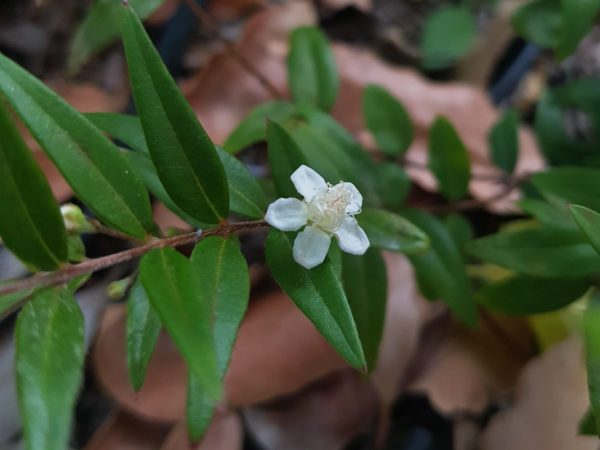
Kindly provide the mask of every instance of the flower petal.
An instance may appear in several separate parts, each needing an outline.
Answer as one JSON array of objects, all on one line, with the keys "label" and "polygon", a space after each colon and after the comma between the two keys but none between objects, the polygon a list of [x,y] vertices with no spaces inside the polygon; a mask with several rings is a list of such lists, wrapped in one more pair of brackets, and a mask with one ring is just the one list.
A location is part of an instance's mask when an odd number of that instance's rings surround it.
[{"label": "flower petal", "polygon": [[303,231],[298,234],[295,240],[293,250],[294,260],[305,268],[310,269],[322,263],[326,256],[330,245],[331,239],[328,234],[316,227],[312,226],[307,226]]},{"label": "flower petal", "polygon": [[327,185],[324,179],[316,172],[312,169],[302,164],[291,176],[291,179],[298,192],[305,198],[306,202],[310,202],[315,195],[327,189]]},{"label": "flower petal", "polygon": [[281,198],[269,205],[265,218],[268,223],[274,227],[283,231],[296,231],[307,223],[307,209],[305,203],[295,198]]},{"label": "flower petal", "polygon": [[358,224],[356,220],[352,217],[346,217],[340,228],[335,233],[338,239],[341,250],[351,254],[358,255],[364,254],[370,245],[369,239],[363,230]]},{"label": "flower petal", "polygon": [[346,209],[346,213],[354,215],[360,213],[362,206],[363,201],[363,197],[353,183],[348,182],[344,182],[344,186],[347,190],[351,192],[352,198],[349,204]]}]

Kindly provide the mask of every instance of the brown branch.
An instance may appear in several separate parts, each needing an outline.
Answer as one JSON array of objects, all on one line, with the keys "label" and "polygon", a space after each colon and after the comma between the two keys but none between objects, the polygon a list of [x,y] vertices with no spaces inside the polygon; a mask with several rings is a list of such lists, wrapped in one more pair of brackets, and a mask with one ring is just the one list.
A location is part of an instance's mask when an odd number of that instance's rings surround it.
[{"label": "brown branch", "polygon": [[179,0],[184,4],[193,12],[212,35],[218,40],[222,42],[228,55],[233,59],[245,70],[257,80],[275,99],[282,100],[283,96],[273,84],[245,58],[236,48],[234,43],[226,38],[221,32],[219,28],[215,25],[211,16],[199,5],[193,0]]},{"label": "brown branch", "polygon": [[64,284],[81,275],[95,272],[143,255],[154,249],[168,247],[176,247],[195,242],[209,236],[226,236],[235,232],[246,231],[268,226],[266,222],[262,220],[258,221],[240,222],[231,224],[227,223],[213,229],[205,230],[199,238],[196,232],[170,238],[156,239],[146,244],[128,250],[103,257],[89,260],[76,265],[68,265],[57,271],[44,273],[0,287],[0,297],[19,291],[42,286],[54,286]]}]

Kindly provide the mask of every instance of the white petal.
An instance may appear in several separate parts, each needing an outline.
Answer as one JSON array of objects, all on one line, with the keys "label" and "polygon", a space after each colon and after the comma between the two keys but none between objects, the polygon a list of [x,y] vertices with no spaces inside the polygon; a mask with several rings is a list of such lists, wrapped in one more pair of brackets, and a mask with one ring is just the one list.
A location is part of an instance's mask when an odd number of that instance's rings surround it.
[{"label": "white petal", "polygon": [[307,209],[305,203],[295,198],[281,198],[269,205],[265,218],[268,223],[274,227],[283,231],[296,231],[307,223]]},{"label": "white petal", "polygon": [[312,169],[302,164],[291,176],[291,179],[298,192],[305,198],[306,202],[310,202],[314,196],[323,191],[328,187],[324,179],[316,172]]},{"label": "white petal", "polygon": [[361,227],[360,227],[355,219],[351,217],[346,217],[340,228],[335,233],[338,239],[341,250],[351,254],[358,255],[364,254],[370,245],[369,239]]},{"label": "white petal", "polygon": [[347,206],[346,211],[349,214],[357,214],[361,211],[363,200],[362,196],[354,184],[348,182],[344,182],[344,186],[347,190],[351,192],[352,196],[352,199],[349,205]]},{"label": "white petal", "polygon": [[320,264],[324,261],[330,245],[331,239],[328,234],[316,227],[311,226],[307,226],[303,231],[298,234],[294,243],[293,252],[294,260],[306,268],[310,269]]}]

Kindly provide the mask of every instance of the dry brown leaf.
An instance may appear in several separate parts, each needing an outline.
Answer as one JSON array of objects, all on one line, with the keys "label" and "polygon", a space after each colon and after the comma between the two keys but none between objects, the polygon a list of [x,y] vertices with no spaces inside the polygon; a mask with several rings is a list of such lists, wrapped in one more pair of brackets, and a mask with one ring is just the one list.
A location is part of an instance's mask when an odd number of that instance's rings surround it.
[{"label": "dry brown leaf", "polygon": [[214,416],[203,438],[198,443],[190,443],[185,422],[181,422],[173,427],[167,439],[160,450],[241,450],[243,447],[243,431],[241,422],[237,414],[217,411]]},{"label": "dry brown leaf", "polygon": [[250,431],[265,450],[277,450],[281,449],[292,450],[333,450],[341,448],[353,438],[369,429],[377,417],[379,406],[376,392],[371,383],[363,378],[359,372],[351,367],[331,374],[288,397],[284,397],[262,405],[248,407],[243,410],[245,421]]},{"label": "dry brown leaf", "polygon": [[582,342],[578,336],[574,336],[567,340],[556,345],[527,365],[519,378],[515,406],[493,417],[482,436],[480,444],[481,450],[530,450],[534,449],[553,450],[596,450],[598,446],[598,437],[578,436],[578,424],[589,406]]}]

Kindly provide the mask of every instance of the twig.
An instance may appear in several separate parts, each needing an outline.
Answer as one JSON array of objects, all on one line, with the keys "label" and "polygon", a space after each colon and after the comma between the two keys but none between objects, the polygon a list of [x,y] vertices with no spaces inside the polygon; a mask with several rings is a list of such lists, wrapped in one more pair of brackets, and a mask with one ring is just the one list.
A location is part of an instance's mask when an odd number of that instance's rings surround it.
[{"label": "twig", "polygon": [[194,13],[213,36],[224,44],[227,54],[233,59],[245,70],[250,74],[277,100],[282,100],[283,97],[276,87],[242,55],[237,50],[234,43],[229,40],[223,35],[218,27],[214,24],[210,15],[199,5],[193,0],[179,0],[184,4]]},{"label": "twig", "polygon": [[128,250],[103,257],[89,260],[78,265],[68,265],[57,271],[45,273],[11,283],[0,288],[0,296],[10,294],[22,290],[43,286],[54,286],[66,283],[78,276],[94,272],[129,260],[143,255],[154,249],[168,247],[175,247],[195,242],[209,236],[226,236],[235,232],[246,231],[268,226],[266,221],[258,221],[240,222],[231,224],[227,223],[215,228],[204,231],[199,239],[196,232],[165,239],[156,239],[146,244]]},{"label": "twig", "polygon": [[136,244],[136,245],[140,245],[146,242],[146,241],[136,238],[120,232],[111,228],[105,226],[97,220],[87,217],[86,216],[86,221],[93,227],[96,232],[102,234],[119,239],[126,240]]}]

